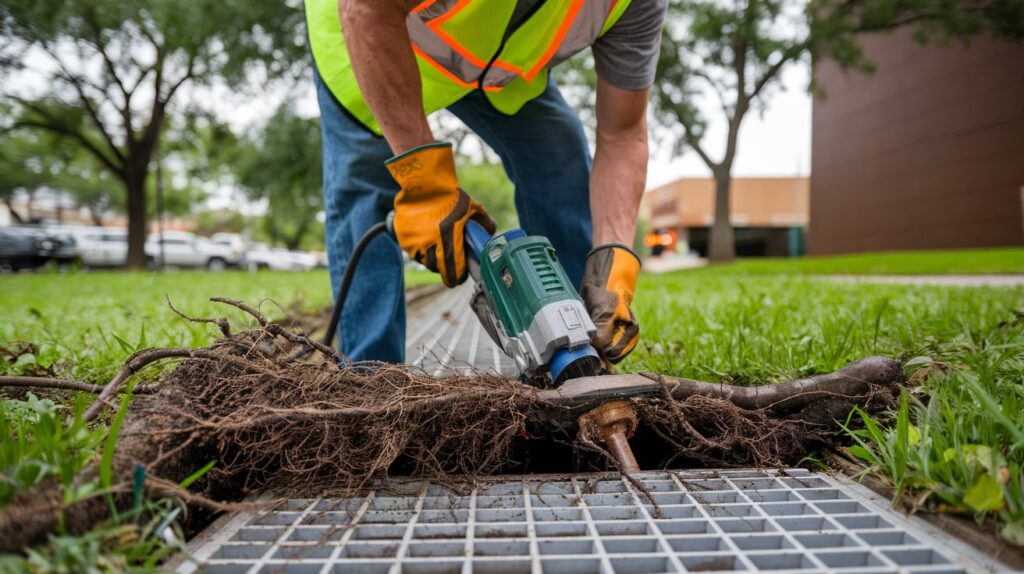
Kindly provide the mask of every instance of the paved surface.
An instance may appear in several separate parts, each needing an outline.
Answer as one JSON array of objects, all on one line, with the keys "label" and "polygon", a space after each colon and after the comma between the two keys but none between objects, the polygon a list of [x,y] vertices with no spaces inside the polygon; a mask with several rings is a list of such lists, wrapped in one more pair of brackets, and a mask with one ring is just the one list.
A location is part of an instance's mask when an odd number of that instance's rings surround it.
[{"label": "paved surface", "polygon": [[295,499],[268,510],[241,512],[209,529],[189,545],[195,561],[183,564],[177,571],[214,574],[407,573],[520,573],[747,572],[898,574],[952,574],[999,571],[989,560],[916,519],[908,519],[889,510],[887,503],[849,480],[800,470],[651,472],[634,475],[647,494],[619,475],[578,475],[574,477],[529,477],[482,484],[463,494],[415,481],[399,489],[369,490],[362,497],[331,499]]},{"label": "paved surface", "polygon": [[643,261],[643,271],[650,273],[662,273],[686,269],[692,269],[704,267],[708,265],[708,261],[702,258],[672,254],[653,257],[646,257]]},{"label": "paved surface", "polygon": [[813,277],[829,280],[847,282],[891,283],[895,284],[928,285],[961,286],[967,287],[974,286],[1018,287],[1024,286],[1024,274],[1008,274],[1004,275],[822,275]]},{"label": "paved surface", "polygon": [[406,362],[434,376],[441,376],[455,372],[465,373],[475,369],[494,371],[510,376],[518,376],[515,366],[491,340],[470,307],[469,302],[473,289],[472,281],[468,281],[455,289],[445,289],[412,302],[408,309]]}]

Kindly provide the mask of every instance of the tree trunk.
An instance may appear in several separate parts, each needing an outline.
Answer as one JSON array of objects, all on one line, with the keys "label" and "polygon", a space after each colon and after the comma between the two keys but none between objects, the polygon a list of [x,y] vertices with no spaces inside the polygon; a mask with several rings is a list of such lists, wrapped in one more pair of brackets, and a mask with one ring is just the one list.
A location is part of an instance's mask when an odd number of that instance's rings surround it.
[{"label": "tree trunk", "polygon": [[132,161],[133,158],[128,158],[129,165],[126,165],[126,176],[124,180],[127,194],[128,234],[128,244],[127,267],[134,269],[141,269],[146,267],[145,243],[147,234],[147,213],[145,185],[147,175],[148,159],[144,162]]},{"label": "tree trunk", "polygon": [[31,223],[34,217],[33,210],[34,199],[35,191],[30,191],[26,193],[26,206],[27,216],[25,220],[26,223]]},{"label": "tree trunk", "polygon": [[715,219],[710,231],[709,242],[709,262],[714,263],[722,263],[731,262],[735,257],[735,246],[733,229],[731,224],[730,215],[731,166],[714,171],[715,185]]},{"label": "tree trunk", "polygon": [[269,237],[271,246],[278,246],[280,233],[275,223],[271,220],[269,214],[265,220],[265,229],[267,230]]},{"label": "tree trunk", "polygon": [[97,206],[91,204],[87,206],[89,213],[90,218],[95,226],[102,227],[103,223],[102,216],[102,209]]},{"label": "tree trunk", "polygon": [[7,208],[12,218],[16,224],[24,224],[25,220],[21,216],[14,208],[12,201],[10,197],[4,197],[3,201]]},{"label": "tree trunk", "polygon": [[297,226],[296,230],[290,236],[286,235],[284,239],[287,249],[292,250],[298,250],[302,240],[308,231],[309,227],[309,223],[312,218],[312,215],[308,213],[304,213],[301,220]]}]

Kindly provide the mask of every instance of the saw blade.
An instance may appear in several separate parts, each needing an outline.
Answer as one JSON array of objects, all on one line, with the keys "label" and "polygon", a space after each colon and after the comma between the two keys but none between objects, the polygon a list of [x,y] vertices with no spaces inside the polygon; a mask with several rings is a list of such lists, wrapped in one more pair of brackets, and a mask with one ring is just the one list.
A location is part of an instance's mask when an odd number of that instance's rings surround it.
[{"label": "saw blade", "polygon": [[601,360],[595,356],[584,356],[570,363],[562,370],[557,378],[553,380],[551,384],[552,388],[556,388],[568,380],[584,377],[596,376],[602,373],[603,367]]}]

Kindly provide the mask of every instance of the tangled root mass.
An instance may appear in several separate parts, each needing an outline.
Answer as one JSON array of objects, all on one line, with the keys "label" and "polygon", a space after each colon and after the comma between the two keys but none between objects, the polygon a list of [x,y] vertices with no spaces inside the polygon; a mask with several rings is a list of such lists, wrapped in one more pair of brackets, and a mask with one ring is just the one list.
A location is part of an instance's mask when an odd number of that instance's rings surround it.
[{"label": "tangled root mass", "polygon": [[[479,476],[518,472],[565,472],[614,469],[614,461],[576,441],[575,419],[591,405],[559,405],[541,399],[533,387],[489,372],[432,377],[402,365],[352,364],[302,335],[269,322],[247,305],[225,301],[254,314],[262,327],[232,334],[226,320],[213,321],[225,335],[209,348],[192,354],[166,375],[157,392],[135,398],[119,440],[115,463],[120,479],[128,481],[135,464],[146,466],[148,476],[176,483],[213,459],[215,468],[196,484],[210,500],[237,500],[249,492],[266,491],[292,496],[351,493],[374,479],[397,475],[421,477],[449,485]],[[769,408],[744,408],[725,398],[695,394],[680,397],[679,390],[629,399],[640,421],[632,444],[642,469],[691,466],[778,466],[794,464],[813,449],[837,440],[836,418],[843,419],[855,403],[876,412],[891,403],[897,384],[872,386],[869,393],[851,397],[827,394],[794,412]],[[47,531],[42,520],[37,528],[24,528],[13,544],[25,543]],[[0,535],[19,530],[8,507],[0,517]]]}]

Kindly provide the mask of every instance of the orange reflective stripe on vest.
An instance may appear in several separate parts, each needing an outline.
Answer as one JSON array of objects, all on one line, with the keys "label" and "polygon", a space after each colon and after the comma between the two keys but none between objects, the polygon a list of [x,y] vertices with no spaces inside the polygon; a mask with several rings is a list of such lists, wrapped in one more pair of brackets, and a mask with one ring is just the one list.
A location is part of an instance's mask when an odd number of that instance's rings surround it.
[{"label": "orange reflective stripe on vest", "polygon": [[[512,34],[506,34],[516,5],[515,0],[424,0],[408,14],[406,21],[413,49],[418,61],[423,89],[424,111],[430,113],[453,103],[473,89],[483,89],[497,110],[513,115],[525,103],[543,92],[547,79],[546,70],[593,44],[623,13],[631,0],[543,0]],[[357,88],[341,31],[337,0],[305,0],[311,47],[320,76],[337,99],[369,128],[379,134],[380,130]]]}]

